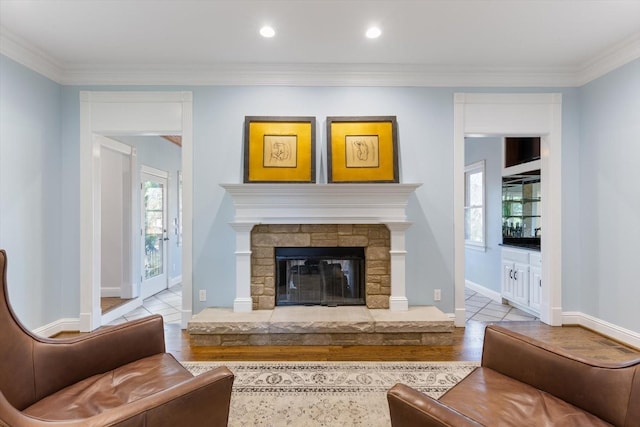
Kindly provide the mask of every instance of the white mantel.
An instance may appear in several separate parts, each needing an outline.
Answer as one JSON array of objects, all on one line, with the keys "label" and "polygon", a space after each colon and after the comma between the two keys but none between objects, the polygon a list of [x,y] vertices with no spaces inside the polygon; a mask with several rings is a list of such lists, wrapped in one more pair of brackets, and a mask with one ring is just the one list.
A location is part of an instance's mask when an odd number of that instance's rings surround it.
[{"label": "white mantel", "polygon": [[252,310],[252,302],[250,293],[251,245],[251,229],[258,224],[385,224],[389,228],[391,237],[391,285],[390,310],[395,311],[408,310],[405,281],[405,232],[412,224],[407,221],[406,208],[410,196],[421,184],[273,184],[220,184],[232,197],[236,212],[234,220],[231,225],[236,232],[236,297],[234,301],[234,312],[247,312]]}]

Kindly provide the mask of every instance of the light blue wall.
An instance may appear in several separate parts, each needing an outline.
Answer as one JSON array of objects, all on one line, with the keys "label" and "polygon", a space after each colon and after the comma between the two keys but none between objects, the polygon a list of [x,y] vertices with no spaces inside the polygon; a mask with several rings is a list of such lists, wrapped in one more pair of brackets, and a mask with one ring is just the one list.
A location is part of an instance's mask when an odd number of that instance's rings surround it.
[{"label": "light blue wall", "polygon": [[113,138],[136,149],[137,155],[138,169],[137,173],[139,178],[141,165],[149,166],[169,173],[167,195],[169,248],[168,257],[169,278],[173,279],[182,275],[182,246],[177,244],[178,240],[174,230],[173,220],[178,217],[178,172],[182,167],[181,147],[167,140],[157,136],[118,136]]},{"label": "light blue wall", "polygon": [[[234,296],[234,233],[228,224],[234,216],[231,201],[219,184],[242,182],[242,128],[244,115],[316,115],[320,183],[325,181],[325,117],[331,115],[396,115],[398,119],[401,181],[424,183],[410,202],[408,212],[412,222],[407,241],[407,294],[412,304],[432,304],[433,288],[441,288],[443,299],[436,305],[446,312],[453,311],[453,92],[561,92],[563,96],[562,151],[563,311],[580,311],[637,331],[637,282],[630,275],[638,253],[630,242],[638,242],[638,186],[634,184],[632,159],[638,159],[638,79],[638,60],[581,88],[522,89],[452,88],[190,87],[147,86],[125,87],[60,87],[5,58],[1,58],[1,166],[0,244],[32,259],[13,280],[37,283],[14,297],[31,326],[38,326],[58,318],[79,316],[79,90],[191,90],[194,98],[194,287],[215,296],[207,305],[231,306]],[[56,303],[42,307],[28,305],[27,295]],[[46,192],[31,185],[36,176],[42,185],[42,171],[47,171]],[[17,206],[8,202],[31,193],[33,200]],[[44,250],[56,248],[55,258],[45,257]],[[35,227],[22,217],[36,214]],[[205,306],[194,301],[194,312]],[[20,138],[19,150],[10,142]],[[31,243],[36,242],[35,262]]]},{"label": "light blue wall", "polygon": [[[234,246],[234,233],[228,224],[233,218],[233,208],[230,199],[217,184],[242,182],[242,158],[243,120],[246,115],[308,115],[317,117],[318,159],[325,151],[325,117],[332,115],[396,115],[398,119],[401,182],[424,182],[410,203],[409,216],[414,225],[409,229],[407,241],[407,276],[411,285],[407,287],[407,294],[412,304],[432,304],[433,288],[443,288],[442,308],[446,311],[453,311],[453,260],[452,223],[453,190],[451,165],[453,161],[452,139],[453,125],[452,118],[453,98],[451,89],[377,88],[240,87],[194,88],[194,289],[205,288],[218,298],[209,305],[231,306],[234,298],[234,253],[229,248]],[[199,311],[204,305],[195,301],[194,310]],[[318,182],[327,182],[323,173]],[[322,158],[322,168],[326,168],[326,159]]]},{"label": "light blue wall", "polygon": [[638,177],[640,153],[640,60],[636,60],[583,87],[581,93],[580,191],[580,215],[574,218],[580,225],[580,256],[581,274],[575,278],[580,282],[580,310],[592,316],[635,331],[640,331],[640,276],[638,272],[638,263],[640,259],[640,183]]},{"label": "light blue wall", "polygon": [[465,279],[488,289],[499,293],[501,289],[501,249],[499,245],[502,241],[501,220],[502,216],[501,207],[501,197],[502,169],[501,165],[502,153],[502,138],[496,137],[492,138],[465,138],[465,166],[483,160],[485,161],[485,230],[486,250],[484,251],[473,248],[465,248]]},{"label": "light blue wall", "polygon": [[63,119],[60,111],[61,87],[53,82],[5,57],[0,55],[0,248],[7,249],[9,296],[16,313],[27,327],[34,328],[61,318],[64,293],[61,274],[61,216],[70,208],[61,204],[61,186],[62,152],[60,140],[60,127]]}]

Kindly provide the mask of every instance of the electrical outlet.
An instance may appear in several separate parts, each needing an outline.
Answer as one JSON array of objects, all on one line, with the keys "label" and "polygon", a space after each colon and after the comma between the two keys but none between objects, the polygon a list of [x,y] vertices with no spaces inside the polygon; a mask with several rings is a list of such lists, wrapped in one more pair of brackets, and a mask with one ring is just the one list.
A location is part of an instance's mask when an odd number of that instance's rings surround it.
[{"label": "electrical outlet", "polygon": [[434,301],[440,301],[441,299],[441,289],[434,289]]},{"label": "electrical outlet", "polygon": [[199,301],[201,302],[205,302],[207,300],[206,291],[207,290],[202,289],[200,290],[199,291]]}]

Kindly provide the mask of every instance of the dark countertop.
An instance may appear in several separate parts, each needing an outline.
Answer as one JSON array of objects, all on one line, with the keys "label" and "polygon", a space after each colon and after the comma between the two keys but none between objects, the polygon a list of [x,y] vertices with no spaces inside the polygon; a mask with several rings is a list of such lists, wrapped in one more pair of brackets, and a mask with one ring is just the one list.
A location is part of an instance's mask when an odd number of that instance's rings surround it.
[{"label": "dark countertop", "polygon": [[509,242],[511,243],[503,243],[499,244],[500,246],[505,247],[510,247],[514,248],[531,250],[540,252],[541,248],[539,244],[517,243],[513,243]]}]

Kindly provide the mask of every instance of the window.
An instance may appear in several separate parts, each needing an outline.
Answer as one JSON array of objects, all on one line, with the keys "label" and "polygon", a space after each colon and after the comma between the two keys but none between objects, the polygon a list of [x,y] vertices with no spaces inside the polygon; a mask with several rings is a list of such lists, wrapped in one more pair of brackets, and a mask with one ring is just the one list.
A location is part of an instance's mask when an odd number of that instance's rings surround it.
[{"label": "window", "polygon": [[477,248],[484,250],[485,246],[485,173],[485,160],[465,166],[465,245]]}]

